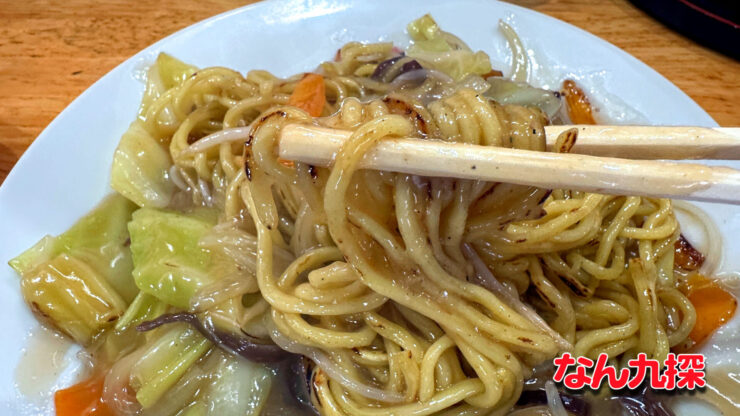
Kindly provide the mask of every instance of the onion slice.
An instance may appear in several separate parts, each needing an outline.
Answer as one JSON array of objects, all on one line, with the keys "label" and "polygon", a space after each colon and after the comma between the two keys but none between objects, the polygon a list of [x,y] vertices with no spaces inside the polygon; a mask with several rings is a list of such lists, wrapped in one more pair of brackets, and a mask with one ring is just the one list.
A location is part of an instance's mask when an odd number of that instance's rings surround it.
[{"label": "onion slice", "polygon": [[530,63],[522,42],[512,27],[500,19],[499,24],[499,29],[505,37],[512,52],[512,67],[510,77],[513,81],[526,82],[528,77],[529,67]]},{"label": "onion slice", "polygon": [[127,416],[134,416],[140,414],[142,407],[136,398],[134,389],[129,385],[131,368],[138,362],[144,351],[134,351],[115,362],[113,366],[105,378],[102,396],[102,401],[118,415]]},{"label": "onion slice", "polygon": [[545,390],[549,407],[551,412],[552,416],[568,416],[556,386],[555,385],[553,380],[548,380],[545,384]]},{"label": "onion slice", "polygon": [[472,247],[467,242],[463,246],[463,250],[465,254],[472,262],[480,285],[486,288],[498,296],[510,307],[530,321],[533,325],[552,337],[561,350],[566,351],[572,351],[573,345],[565,339],[557,332],[550,327],[533,309],[526,305],[516,296],[511,293],[502,283],[498,281]]},{"label": "onion slice", "polygon": [[178,166],[173,164],[170,168],[168,173],[171,180],[180,190],[184,191],[188,191],[188,186],[183,179],[179,170]]},{"label": "onion slice", "polygon": [[340,383],[343,387],[356,393],[371,399],[388,403],[398,403],[404,401],[404,397],[400,394],[382,389],[357,381],[352,378],[333,360],[321,350],[301,344],[288,338],[277,329],[271,319],[267,319],[266,322],[270,336],[275,344],[287,351],[296,354],[304,355],[310,359],[323,371],[332,379]]}]

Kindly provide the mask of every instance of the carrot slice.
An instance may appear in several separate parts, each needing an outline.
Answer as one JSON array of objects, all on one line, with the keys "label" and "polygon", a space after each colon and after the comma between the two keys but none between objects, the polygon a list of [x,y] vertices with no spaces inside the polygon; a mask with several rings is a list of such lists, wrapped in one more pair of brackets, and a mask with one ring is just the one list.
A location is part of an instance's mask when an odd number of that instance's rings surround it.
[{"label": "carrot slice", "polygon": [[690,334],[690,337],[694,344],[699,344],[705,340],[716,330],[722,325],[730,320],[734,314],[737,307],[737,301],[733,295],[727,291],[716,282],[700,274],[693,274],[682,288],[681,288],[695,308],[697,317],[695,326]]},{"label": "carrot slice", "polygon": [[325,85],[323,77],[317,74],[308,73],[297,84],[289,99],[288,104],[300,108],[304,110],[314,117],[320,116],[326,103],[325,92]]},{"label": "carrot slice", "polygon": [[575,124],[597,124],[593,116],[590,103],[585,93],[576,84],[574,80],[565,80],[563,83],[562,92],[565,97],[568,113],[572,123]]},{"label": "carrot slice", "polygon": [[106,404],[102,400],[102,396],[105,377],[101,374],[62,390],[58,390],[54,396],[56,416],[114,416],[114,414]]}]

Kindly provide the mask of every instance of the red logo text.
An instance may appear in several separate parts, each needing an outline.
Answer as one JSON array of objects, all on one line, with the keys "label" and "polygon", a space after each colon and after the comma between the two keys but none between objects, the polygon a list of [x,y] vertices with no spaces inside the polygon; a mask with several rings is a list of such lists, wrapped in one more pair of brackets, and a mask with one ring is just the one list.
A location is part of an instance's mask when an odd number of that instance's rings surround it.
[{"label": "red logo text", "polygon": [[603,383],[607,383],[611,389],[620,390],[624,388],[635,389],[648,379],[651,389],[662,390],[669,390],[682,389],[692,390],[705,386],[705,357],[701,354],[679,354],[669,353],[667,359],[661,364],[657,359],[648,359],[645,353],[638,354],[637,358],[629,360],[625,368],[618,369],[611,365],[607,365],[608,355],[601,353],[595,361],[585,357],[574,357],[567,352],[554,359],[555,373],[552,379],[570,389],[581,389],[587,386],[593,389],[599,389]]}]

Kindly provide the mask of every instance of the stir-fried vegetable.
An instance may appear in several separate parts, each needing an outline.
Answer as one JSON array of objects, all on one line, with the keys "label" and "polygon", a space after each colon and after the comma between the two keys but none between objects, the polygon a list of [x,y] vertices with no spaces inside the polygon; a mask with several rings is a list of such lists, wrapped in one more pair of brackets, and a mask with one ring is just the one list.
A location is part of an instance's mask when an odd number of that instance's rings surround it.
[{"label": "stir-fried vegetable", "polygon": [[131,248],[134,264],[133,277],[140,290],[157,298],[167,304],[184,309],[188,309],[190,297],[201,287],[214,279],[209,270],[211,259],[209,252],[198,245],[199,241],[214,225],[201,215],[190,215],[147,208],[143,208],[134,213],[129,229],[131,236]]},{"label": "stir-fried vegetable", "polygon": [[309,113],[312,117],[319,117],[322,113],[326,102],[325,91],[325,85],[323,77],[317,74],[307,73],[297,84],[289,99],[288,104],[302,109]]},{"label": "stir-fried vegetable", "polygon": [[527,82],[529,75],[529,70],[530,62],[523,45],[519,37],[511,26],[506,23],[503,20],[499,22],[499,29],[505,37],[512,52],[512,66],[510,76],[511,80],[518,82]]},{"label": "stir-fried vegetable", "polygon": [[126,304],[104,278],[81,260],[66,254],[61,254],[53,259],[23,276],[21,283],[21,291],[25,299],[35,312],[81,344],[88,345],[100,331],[112,325],[125,311]]},{"label": "stir-fried vegetable", "polygon": [[262,365],[233,357],[218,350],[211,350],[188,370],[166,393],[166,400],[159,400],[153,405],[142,410],[141,416],[255,416],[260,414],[272,387],[274,376],[270,369]]},{"label": "stir-fried vegetable", "polygon": [[160,79],[165,90],[172,88],[181,84],[194,73],[197,71],[197,67],[187,64],[172,56],[166,53],[160,53],[157,58],[154,68],[156,69]]},{"label": "stir-fried vegetable", "polygon": [[597,124],[597,123],[593,116],[591,105],[586,95],[581,88],[579,88],[574,80],[565,80],[563,83],[562,92],[565,97],[569,118],[573,124]]},{"label": "stir-fried vegetable", "polygon": [[495,77],[490,77],[486,79],[490,87],[484,94],[485,97],[492,99],[503,105],[507,105],[512,104],[526,106],[535,106],[539,108],[551,119],[556,115],[561,108],[562,102],[557,93],[551,91],[533,87],[528,84]]},{"label": "stir-fried vegetable", "polygon": [[118,331],[122,331],[132,326],[147,320],[152,319],[164,313],[167,308],[167,304],[161,301],[154,296],[140,291],[139,293],[116,324],[115,329]]},{"label": "stir-fried vegetable", "polygon": [[67,231],[57,237],[47,236],[8,263],[22,276],[32,272],[36,268],[61,254],[68,254],[83,261],[105,279],[126,302],[131,301],[138,291],[131,277],[132,264],[128,244],[128,235],[127,224],[136,206],[119,195],[110,195],[101,204],[76,223]]},{"label": "stir-fried vegetable", "polygon": [[160,53],[154,63],[147,72],[147,84],[140,108],[140,115],[145,115],[151,104],[167,90],[180,84],[197,71],[196,67],[187,64],[165,53]]},{"label": "stir-fried vegetable", "polygon": [[[282,334],[269,316],[272,303],[263,298],[255,275],[264,255],[254,231],[255,224],[248,218],[216,225],[218,211],[193,208],[188,212],[167,211],[182,201],[170,174],[173,163],[167,146],[184,113],[166,105],[167,91],[184,83],[200,82],[191,78],[197,69],[163,53],[148,71],[147,87],[138,118],[123,136],[114,155],[110,184],[119,193],[59,237],[48,236],[9,263],[22,275],[21,286],[24,297],[36,312],[86,347],[100,367],[114,366],[104,375],[97,366],[95,377],[55,393],[57,416],[106,416],[118,413],[146,416],[259,416],[272,387],[274,371],[262,363],[290,363],[293,392],[309,410],[332,410],[312,395],[316,380],[346,389],[347,394],[383,404],[417,400],[421,393],[386,390],[371,378],[354,379],[352,371],[367,372],[360,366],[344,368],[346,359]],[[525,49],[513,29],[503,22],[499,26],[514,52],[510,80],[492,68],[488,54],[473,51],[455,35],[442,31],[431,16],[426,15],[410,23],[407,29],[414,42],[406,55],[388,43],[357,59],[361,68],[348,72],[363,90],[362,98],[384,100],[390,113],[416,114],[422,124],[421,106],[467,88],[484,98],[504,104],[538,107],[552,119],[561,109],[560,94],[526,85],[530,63]],[[734,314],[738,301],[715,282],[694,274],[683,289],[697,310],[697,322],[690,336],[694,343],[700,343]],[[333,243],[319,219],[301,215],[278,226],[291,246],[275,244],[272,248],[272,273],[278,275],[306,248]],[[574,349],[542,316],[499,281],[471,247],[464,243],[463,251],[477,273],[470,279],[490,289],[542,331],[551,336],[562,350]],[[327,103],[325,82],[335,75],[326,64],[323,75],[308,73],[298,80],[287,102],[315,117],[326,115],[339,103]],[[516,405],[537,412],[548,403],[552,413],[588,415],[591,409],[582,396],[558,392],[550,379],[544,390],[524,391]],[[566,80],[562,87],[573,123],[595,124],[587,96],[573,81]],[[676,243],[675,264],[685,271],[697,270],[704,258],[683,237]],[[184,111],[200,111],[203,99],[215,105],[243,97],[227,86],[185,102]],[[249,133],[245,126],[205,140],[211,144],[236,143]],[[650,402],[646,394],[614,400],[615,406],[630,412],[633,405]],[[209,127],[190,139],[227,126],[220,116],[207,120]],[[283,201],[277,209],[294,216],[298,209],[276,189]],[[301,240],[301,220],[315,232],[308,244]],[[469,376],[468,355],[459,357],[463,376]],[[223,204],[224,193],[215,191],[212,203]],[[239,115],[246,126],[255,109]],[[296,277],[312,281],[316,269]],[[644,413],[660,413],[660,407],[644,406]],[[455,113],[462,126],[473,119]],[[353,316],[348,315],[349,329],[355,328]],[[227,171],[216,166],[214,178]],[[235,85],[250,83],[236,76]],[[376,352],[394,358],[393,351]],[[293,167],[292,161],[279,160],[283,165]],[[555,146],[567,153],[569,146]],[[312,326],[317,319],[305,317]],[[425,135],[431,128],[418,128]],[[469,405],[460,403],[453,411]],[[409,101],[398,99],[406,93]],[[344,58],[355,60],[349,52]]]},{"label": "stir-fried vegetable", "polygon": [[290,354],[281,349],[274,344],[262,342],[250,337],[245,334],[235,335],[219,330],[210,322],[203,323],[195,314],[183,312],[182,313],[166,314],[161,315],[154,319],[143,323],[137,326],[137,330],[142,331],[150,331],[163,325],[178,322],[185,322],[189,324],[206,338],[226,351],[254,362],[261,362],[266,363],[277,362],[287,358]]},{"label": "stir-fried vegetable", "polygon": [[492,70],[489,56],[482,51],[474,52],[469,49],[466,44],[452,34],[442,31],[432,17],[427,14],[409,24],[407,30],[414,43],[407,51],[408,55],[420,61],[423,67],[442,71],[456,80],[460,80],[470,74],[484,75]]},{"label": "stir-fried vegetable", "polygon": [[82,344],[87,345],[103,330],[111,326],[124,312],[128,301],[132,300],[138,291],[131,277],[132,265],[131,257],[127,247],[128,235],[126,225],[135,206],[121,196],[115,195],[106,199],[102,204],[64,233],[56,237],[46,236],[41,241],[8,263],[21,275],[21,290],[25,300],[31,305],[32,309],[50,323]]},{"label": "stir-fried vegetable", "polygon": [[196,361],[206,353],[210,347],[211,343],[196,331],[188,326],[177,326],[172,328],[157,339],[152,345],[148,345],[142,356],[132,367],[130,377],[130,384],[136,392],[136,400],[145,408],[150,407],[165,394]]},{"label": "stir-fried vegetable", "polygon": [[97,375],[89,379],[65,389],[59,390],[54,394],[54,400],[56,416],[113,416],[114,414],[102,400],[102,395],[104,384],[104,377],[101,375]]},{"label": "stir-fried vegetable", "polygon": [[696,310],[696,323],[690,335],[691,340],[696,344],[700,344],[710,336],[717,329],[732,318],[737,308],[737,299],[716,282],[700,274],[694,274],[688,280],[683,288],[689,300],[693,305]]},{"label": "stir-fried vegetable", "polygon": [[137,120],[131,124],[129,128],[124,134],[114,154],[111,175],[111,187],[115,190],[141,207],[161,208],[168,205],[175,190],[175,185],[169,177],[169,170],[172,164],[170,156],[162,144],[148,133],[141,122]]},{"label": "stir-fried vegetable", "polygon": [[205,392],[205,396],[203,401],[210,410],[208,414],[216,416],[256,416],[260,414],[270,391],[274,376],[270,369],[260,364],[223,355],[216,355],[217,364],[212,374],[212,382]]}]

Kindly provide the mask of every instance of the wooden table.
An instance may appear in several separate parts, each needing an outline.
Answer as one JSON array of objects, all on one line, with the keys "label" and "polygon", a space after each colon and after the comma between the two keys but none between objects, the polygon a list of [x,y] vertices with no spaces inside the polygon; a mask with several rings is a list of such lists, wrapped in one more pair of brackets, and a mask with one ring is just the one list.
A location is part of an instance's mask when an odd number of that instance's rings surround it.
[{"label": "wooden table", "polygon": [[[175,31],[212,15],[252,2],[235,0],[162,0],[156,1],[114,0],[0,0],[0,183],[27,147],[49,122],[86,88],[125,59],[157,40]],[[698,45],[656,22],[626,0],[519,0],[514,2],[571,23],[611,42],[654,68],[693,98],[722,125],[740,125],[740,110],[737,105],[740,98],[740,63]]]}]

